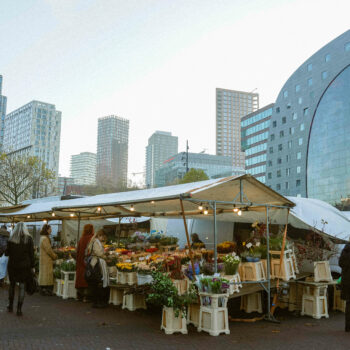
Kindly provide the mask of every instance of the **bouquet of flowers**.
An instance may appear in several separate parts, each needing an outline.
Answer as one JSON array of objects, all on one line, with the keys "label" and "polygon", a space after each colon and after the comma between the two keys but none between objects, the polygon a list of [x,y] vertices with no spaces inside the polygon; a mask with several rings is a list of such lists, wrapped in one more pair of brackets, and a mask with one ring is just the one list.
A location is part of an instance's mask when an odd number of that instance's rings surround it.
[{"label": "bouquet of flowers", "polygon": [[117,263],[116,266],[118,270],[118,271],[123,272],[132,272],[136,271],[136,265],[131,263]]},{"label": "bouquet of flowers", "polygon": [[228,275],[233,275],[237,273],[237,271],[239,264],[241,260],[240,257],[233,252],[234,253],[224,256],[222,259],[224,263],[225,270],[225,274]]},{"label": "bouquet of flowers", "polygon": [[220,253],[230,253],[234,251],[236,244],[232,242],[226,241],[219,244],[218,244],[217,248],[217,252]]}]

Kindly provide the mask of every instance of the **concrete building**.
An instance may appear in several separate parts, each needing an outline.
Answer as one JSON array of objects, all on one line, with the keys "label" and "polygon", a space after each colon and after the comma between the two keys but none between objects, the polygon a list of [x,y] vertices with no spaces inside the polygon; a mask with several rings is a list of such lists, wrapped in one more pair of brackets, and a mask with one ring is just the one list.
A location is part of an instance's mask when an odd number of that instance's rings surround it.
[{"label": "concrete building", "polygon": [[59,176],[58,179],[58,184],[57,193],[59,196],[68,194],[67,191],[68,187],[74,185],[74,179],[71,177],[65,177]]},{"label": "concrete building", "polygon": [[83,152],[76,155],[71,155],[70,172],[70,177],[74,179],[74,184],[83,185],[96,185],[96,154],[89,152]]},{"label": "concrete building", "polygon": [[277,98],[271,117],[267,158],[267,185],[284,195],[300,196],[320,199],[333,204],[350,194],[350,89],[350,29],[326,45],[305,61],[292,75],[283,86]]},{"label": "concrete building", "polygon": [[267,152],[268,134],[271,116],[274,104],[270,104],[246,116],[242,117],[241,122],[241,143],[242,149],[245,153],[245,168],[246,172],[254,176],[260,181],[264,183],[266,182],[266,164]]},{"label": "concrete building", "polygon": [[146,188],[154,187],[155,183],[155,177],[156,171],[160,168],[164,161],[168,159],[172,156],[178,153],[178,136],[172,136],[171,132],[157,131],[148,139],[148,145],[146,148]]},{"label": "concrete building", "polygon": [[256,93],[250,93],[239,91],[217,88],[216,91],[216,155],[221,156],[226,156],[230,157],[233,166],[241,167],[245,166],[244,152],[241,151],[241,119],[242,117],[255,111],[259,108],[259,95]]},{"label": "concrete building", "polygon": [[97,152],[97,175],[96,177],[97,183],[108,183],[116,187],[127,187],[128,155],[129,124],[129,120],[114,115],[98,118],[98,129]]},{"label": "concrete building", "polygon": [[[206,173],[209,178],[217,178],[235,175],[245,174],[244,168],[234,167],[231,162],[231,157],[219,156],[202,153],[188,153],[188,168],[201,169]],[[155,185],[158,187],[164,186],[175,183],[178,180],[182,179],[186,173],[186,152],[182,152],[164,161],[161,167],[156,172],[156,178]]]},{"label": "concrete building", "polygon": [[61,112],[56,110],[55,105],[37,101],[33,101],[25,105],[6,115],[5,122],[3,144],[3,150],[8,153],[19,152],[24,152],[30,155],[37,157],[46,163],[47,168],[52,170],[58,178],[61,125]]},{"label": "concrete building", "polygon": [[4,133],[4,126],[6,113],[7,103],[7,97],[2,95],[2,88],[3,78],[1,74],[0,77],[0,152],[2,149]]}]

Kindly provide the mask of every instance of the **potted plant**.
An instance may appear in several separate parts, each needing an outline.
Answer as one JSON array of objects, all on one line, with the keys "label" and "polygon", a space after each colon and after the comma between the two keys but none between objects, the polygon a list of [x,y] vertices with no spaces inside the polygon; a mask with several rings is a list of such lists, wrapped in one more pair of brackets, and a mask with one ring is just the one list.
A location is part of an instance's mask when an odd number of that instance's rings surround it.
[{"label": "potted plant", "polygon": [[235,254],[237,253],[234,253],[224,256],[222,259],[224,263],[225,273],[225,275],[234,275],[237,273],[238,267],[240,263],[241,259]]}]

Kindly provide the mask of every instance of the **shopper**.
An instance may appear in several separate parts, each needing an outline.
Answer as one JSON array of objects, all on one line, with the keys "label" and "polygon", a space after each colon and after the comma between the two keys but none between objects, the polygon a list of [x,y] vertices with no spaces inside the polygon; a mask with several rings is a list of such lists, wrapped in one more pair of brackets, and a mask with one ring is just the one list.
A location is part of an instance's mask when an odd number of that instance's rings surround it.
[{"label": "shopper", "polygon": [[192,243],[191,247],[193,248],[198,247],[203,247],[201,246],[205,247],[204,243],[200,240],[198,234],[196,233],[192,233],[191,236]]},{"label": "shopper", "polygon": [[3,282],[6,276],[7,272],[8,257],[5,256],[5,252],[7,247],[7,243],[10,235],[8,231],[6,225],[3,225],[0,230],[0,288],[3,284]]},{"label": "shopper", "polygon": [[13,312],[13,305],[15,293],[15,286],[18,281],[19,284],[19,291],[17,309],[17,315],[22,316],[22,307],[24,299],[26,281],[30,279],[35,271],[34,270],[35,263],[33,241],[27,229],[26,225],[22,222],[19,222],[16,226],[8,242],[6,252],[5,254],[9,257],[8,270],[10,282],[9,295],[9,303],[7,309],[9,312]]},{"label": "shopper", "polygon": [[98,263],[99,267],[100,277],[97,281],[92,282],[88,282],[92,293],[93,303],[92,307],[98,308],[102,308],[107,306],[109,293],[109,277],[107,265],[106,261],[107,257],[104,252],[104,245],[107,239],[106,235],[101,228],[94,236],[91,240],[88,247],[89,263],[93,269]]},{"label": "shopper", "polygon": [[345,330],[346,332],[350,332],[350,243],[347,243],[344,248],[341,254],[339,261],[339,265],[342,269],[341,282],[341,298],[346,301],[345,322]]},{"label": "shopper", "polygon": [[39,281],[40,291],[42,295],[49,295],[49,296],[53,295],[53,286],[54,282],[53,277],[53,261],[57,259],[57,255],[53,251],[51,246],[51,242],[49,236],[52,230],[50,225],[46,224],[42,227],[40,234],[41,235],[40,242],[40,247],[39,270]]},{"label": "shopper", "polygon": [[85,262],[85,258],[87,247],[89,243],[94,235],[94,228],[92,224],[85,224],[83,231],[82,236],[79,241],[77,248],[76,267],[76,279],[75,286],[77,290],[77,296],[78,300],[87,301],[87,291],[88,285],[85,279],[85,271],[86,267]]}]

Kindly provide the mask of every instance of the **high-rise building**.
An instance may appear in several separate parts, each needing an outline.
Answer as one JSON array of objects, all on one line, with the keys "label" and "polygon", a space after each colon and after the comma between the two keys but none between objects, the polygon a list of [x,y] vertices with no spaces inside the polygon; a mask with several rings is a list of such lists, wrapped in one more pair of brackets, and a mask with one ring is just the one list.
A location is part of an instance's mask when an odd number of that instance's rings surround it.
[{"label": "high-rise building", "polygon": [[[188,169],[202,169],[209,178],[217,178],[244,174],[245,172],[243,167],[236,167],[232,166],[231,159],[230,157],[212,155],[203,153],[188,153]],[[186,152],[181,152],[164,161],[161,167],[156,171],[155,182],[155,186],[159,187],[169,185],[174,183],[178,180],[182,179],[186,173],[187,167],[186,156]]]},{"label": "high-rise building", "polygon": [[245,168],[247,173],[252,175],[265,184],[266,180],[266,166],[267,150],[268,136],[270,121],[274,104],[270,104],[252,113],[241,118],[241,141],[242,149],[245,153]]},{"label": "high-rise building", "polygon": [[26,153],[33,156],[37,156],[41,160],[46,163],[47,168],[53,171],[58,178],[61,125],[61,112],[56,110],[55,105],[37,101],[33,101],[25,105],[6,115],[5,120],[3,150],[8,153]]},{"label": "high-rise building", "polygon": [[0,76],[0,151],[1,151],[3,143],[4,131],[4,126],[6,113],[7,101],[7,97],[3,96],[2,93],[2,88],[3,78],[1,74]]},{"label": "high-rise building", "polygon": [[274,106],[270,124],[267,159],[268,165],[266,184],[284,195],[300,196],[320,199],[333,204],[350,195],[350,98],[350,29],[322,48],[309,58],[294,72],[281,89]]},{"label": "high-rise building", "polygon": [[216,154],[220,156],[227,156],[231,158],[232,164],[233,166],[244,167],[245,163],[244,152],[241,151],[241,119],[242,117],[255,111],[259,108],[259,95],[256,93],[250,93],[239,91],[217,88],[216,91]]},{"label": "high-rise building", "polygon": [[129,120],[114,115],[103,117],[98,119],[98,129],[97,152],[97,183],[108,183],[116,187],[126,187],[127,183],[128,157]]},{"label": "high-rise building", "polygon": [[89,152],[83,152],[76,155],[71,155],[71,162],[70,177],[73,178],[75,184],[82,185],[96,185],[96,154]]},{"label": "high-rise building", "polygon": [[148,145],[146,148],[146,188],[154,187],[155,183],[155,175],[157,170],[158,170],[165,160],[178,153],[178,136],[172,136],[171,132],[156,131],[148,140]]}]

